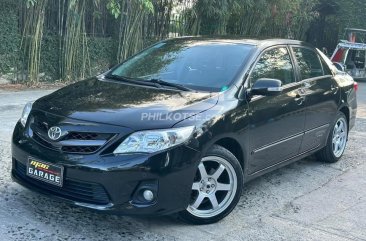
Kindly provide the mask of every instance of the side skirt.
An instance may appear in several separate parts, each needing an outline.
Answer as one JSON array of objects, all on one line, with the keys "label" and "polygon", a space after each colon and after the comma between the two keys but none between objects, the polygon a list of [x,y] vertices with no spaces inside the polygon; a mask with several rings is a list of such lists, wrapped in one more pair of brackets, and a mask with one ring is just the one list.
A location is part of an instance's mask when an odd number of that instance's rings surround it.
[{"label": "side skirt", "polygon": [[250,181],[256,178],[272,171],[276,170],[280,168],[288,165],[311,155],[322,149],[324,146],[323,144],[322,146],[314,148],[314,149],[304,152],[294,157],[290,158],[261,170],[251,174],[252,175],[245,175],[244,182],[245,183]]}]

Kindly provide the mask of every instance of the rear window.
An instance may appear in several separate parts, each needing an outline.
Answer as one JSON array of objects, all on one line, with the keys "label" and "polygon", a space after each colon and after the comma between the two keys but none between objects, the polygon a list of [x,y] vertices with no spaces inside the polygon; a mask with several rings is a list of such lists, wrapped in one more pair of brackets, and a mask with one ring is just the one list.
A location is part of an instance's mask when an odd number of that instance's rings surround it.
[{"label": "rear window", "polygon": [[365,68],[365,51],[363,50],[349,50],[348,53],[346,61],[347,69],[352,69],[357,68],[361,69]]},{"label": "rear window", "polygon": [[312,78],[319,77],[324,75],[322,65],[318,56],[315,52],[309,49],[303,48],[298,48],[294,47],[293,49],[299,66],[302,79],[307,79]]}]

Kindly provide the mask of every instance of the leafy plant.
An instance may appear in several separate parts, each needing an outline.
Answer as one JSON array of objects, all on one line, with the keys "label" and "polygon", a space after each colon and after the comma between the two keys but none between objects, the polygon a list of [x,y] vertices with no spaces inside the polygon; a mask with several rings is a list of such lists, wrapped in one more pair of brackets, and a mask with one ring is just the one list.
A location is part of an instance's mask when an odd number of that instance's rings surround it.
[{"label": "leafy plant", "polygon": [[121,12],[121,7],[120,2],[117,1],[119,0],[109,0],[107,4],[107,8],[116,19],[120,16]]}]

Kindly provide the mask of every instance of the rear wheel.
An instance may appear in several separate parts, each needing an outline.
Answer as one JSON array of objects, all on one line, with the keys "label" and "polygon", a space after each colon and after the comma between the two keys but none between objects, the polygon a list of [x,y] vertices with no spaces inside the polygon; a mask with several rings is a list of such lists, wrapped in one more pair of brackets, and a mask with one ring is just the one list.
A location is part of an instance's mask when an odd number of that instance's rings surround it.
[{"label": "rear wheel", "polygon": [[186,210],[178,214],[180,218],[187,222],[197,224],[207,224],[216,222],[222,219],[230,213],[235,207],[240,198],[243,185],[243,173],[240,163],[234,155],[226,149],[215,144],[201,160],[197,170],[195,178],[192,185],[191,200],[189,205]]},{"label": "rear wheel", "polygon": [[331,163],[337,162],[342,156],[345,150],[347,144],[348,136],[348,122],[346,116],[341,112],[337,113],[337,117],[332,129],[329,134],[327,142],[327,146],[317,153],[317,156],[319,160]]}]

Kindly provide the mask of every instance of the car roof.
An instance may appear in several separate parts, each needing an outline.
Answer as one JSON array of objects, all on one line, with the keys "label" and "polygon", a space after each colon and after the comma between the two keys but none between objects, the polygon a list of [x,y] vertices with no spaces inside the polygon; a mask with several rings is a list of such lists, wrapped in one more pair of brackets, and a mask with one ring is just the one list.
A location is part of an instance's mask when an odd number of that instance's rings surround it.
[{"label": "car roof", "polygon": [[366,43],[357,43],[346,41],[341,41],[338,45],[339,48],[349,49],[356,50],[366,50]]},{"label": "car roof", "polygon": [[259,48],[265,48],[277,45],[299,45],[308,47],[312,48],[314,47],[310,44],[302,41],[289,39],[264,38],[251,38],[239,36],[184,36],[186,37],[182,37],[170,39],[167,41],[182,41],[186,40],[187,41],[208,42],[233,43],[251,45],[255,46]]},{"label": "car roof", "polygon": [[362,33],[366,33],[366,29],[362,29],[352,28],[346,28],[346,31],[349,32],[355,32]]}]

